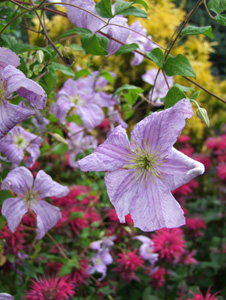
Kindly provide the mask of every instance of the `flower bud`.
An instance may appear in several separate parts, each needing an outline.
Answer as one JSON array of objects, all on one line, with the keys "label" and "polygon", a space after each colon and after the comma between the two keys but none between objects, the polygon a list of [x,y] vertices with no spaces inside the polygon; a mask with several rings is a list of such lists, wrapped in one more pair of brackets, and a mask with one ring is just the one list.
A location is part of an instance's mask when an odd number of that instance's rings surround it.
[{"label": "flower bud", "polygon": [[74,62],[74,58],[75,59],[73,54],[72,51],[73,51],[70,47],[64,46],[62,50],[63,57],[65,58],[65,61],[67,65],[72,66]]},{"label": "flower bud", "polygon": [[55,139],[55,140],[61,143],[68,145],[68,143],[63,137],[56,133],[47,132]]},{"label": "flower bud", "polygon": [[206,109],[199,107],[196,112],[196,114],[207,126],[208,128],[210,125],[210,123],[208,115]]},{"label": "flower bud", "polygon": [[42,50],[38,50],[36,53],[36,60],[41,64],[43,62],[44,58],[44,54]]}]

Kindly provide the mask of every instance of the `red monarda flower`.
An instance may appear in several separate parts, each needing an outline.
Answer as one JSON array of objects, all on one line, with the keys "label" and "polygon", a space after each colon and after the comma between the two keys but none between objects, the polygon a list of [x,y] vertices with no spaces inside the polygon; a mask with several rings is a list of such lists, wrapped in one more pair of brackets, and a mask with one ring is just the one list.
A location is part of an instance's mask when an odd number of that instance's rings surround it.
[{"label": "red monarda flower", "polygon": [[167,262],[171,262],[179,261],[180,258],[184,251],[186,246],[183,237],[183,233],[181,229],[179,228],[167,229],[169,228],[163,228],[165,229],[158,230],[153,236],[152,240],[154,243],[155,248],[155,252],[159,253],[159,257]]},{"label": "red monarda flower", "polygon": [[156,289],[158,289],[163,286],[165,282],[165,278],[166,270],[162,267],[160,267],[159,269],[152,274],[151,275],[151,285]]},{"label": "red monarda flower", "polygon": [[138,268],[139,267],[144,267],[144,262],[135,252],[137,251],[131,251],[127,253],[126,254],[123,250],[119,255],[120,258],[116,259],[116,262],[120,265],[114,270],[117,271],[119,273],[121,278],[129,282],[133,279],[137,280],[137,277],[135,276],[135,272]]},{"label": "red monarda flower", "polygon": [[9,254],[13,254],[17,255],[18,252],[22,250],[23,250],[25,241],[24,240],[25,233],[23,232],[23,228],[20,226],[18,226],[18,227],[14,233],[13,233],[9,230],[7,226],[3,226],[5,227],[1,230],[0,231],[0,240],[1,238],[4,244],[4,253],[5,255]]},{"label": "red monarda flower", "polygon": [[186,227],[184,228],[188,229],[188,233],[192,236],[196,237],[204,235],[203,234],[203,232],[201,232],[201,229],[205,229],[206,227],[204,220],[198,217],[195,217],[191,218],[187,218],[186,221]]},{"label": "red monarda flower", "polygon": [[220,164],[217,168],[217,174],[220,180],[221,179],[223,181],[225,181],[226,179],[226,163],[224,163]]},{"label": "red monarda flower", "polygon": [[208,289],[205,297],[203,296],[200,290],[199,289],[199,293],[198,294],[192,293],[194,298],[188,298],[185,300],[218,300],[218,298],[216,298],[217,293],[216,293],[213,295],[210,294],[210,286]]},{"label": "red monarda flower", "polygon": [[32,300],[67,300],[75,294],[74,290],[73,292],[74,286],[71,282],[67,282],[65,278],[61,277],[62,278],[50,278],[36,279],[38,280],[32,282],[31,286],[31,290],[26,292],[26,294],[25,299]]}]

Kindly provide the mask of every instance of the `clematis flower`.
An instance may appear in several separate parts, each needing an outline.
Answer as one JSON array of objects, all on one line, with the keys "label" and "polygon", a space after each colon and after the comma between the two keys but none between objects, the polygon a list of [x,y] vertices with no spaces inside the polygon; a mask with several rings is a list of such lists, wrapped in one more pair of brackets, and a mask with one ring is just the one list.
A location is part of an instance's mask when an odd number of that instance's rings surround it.
[{"label": "clematis flower", "polygon": [[133,238],[138,240],[143,243],[142,244],[139,249],[139,253],[142,258],[149,261],[153,266],[155,263],[158,259],[159,254],[158,253],[154,253],[154,244],[152,240],[145,236],[139,235],[140,236],[136,236]]},{"label": "clematis flower", "polygon": [[[123,26],[128,27],[126,18],[118,15],[110,19],[104,18],[101,18],[98,14],[95,8],[96,4],[94,0],[85,0],[87,1],[79,0],[67,0],[64,2],[74,5],[74,6],[65,5],[67,11],[67,15],[70,21],[78,27],[81,27],[89,29],[95,34],[100,28],[102,32],[98,32],[98,34],[104,33],[108,35],[125,43],[129,35],[129,31],[128,29],[113,25],[112,24],[115,24]],[[121,46],[121,44],[111,39],[110,40],[108,46],[106,50],[108,51],[108,55],[111,55],[117,51]],[[112,11],[114,14],[114,6],[112,6]],[[111,24],[106,24],[109,20]],[[102,21],[105,19],[106,23]],[[105,25],[106,25],[104,28],[101,28]]]},{"label": "clematis flower", "polygon": [[[164,77],[162,73],[159,73],[159,74],[155,83],[155,81],[155,79],[157,75],[158,70],[156,69],[150,69],[152,70],[148,70],[143,76],[142,74],[142,79],[146,82],[153,86],[155,84],[154,89],[152,88],[149,93],[149,99],[152,103],[154,105],[159,106],[164,104],[161,100],[161,98],[165,97],[169,89],[166,82]],[[170,77],[166,76],[169,86],[170,88],[173,84],[173,77]]]},{"label": "clematis flower", "polygon": [[[132,31],[130,31],[130,33],[127,39],[126,44],[136,43],[139,47],[139,49],[145,52],[147,51],[151,51],[155,48],[157,47],[154,43],[149,40],[150,38],[152,37],[148,36],[149,39],[148,40],[145,36],[147,35],[147,29],[142,27],[140,21],[135,21],[135,22],[131,24],[130,28],[134,30]],[[138,53],[134,52],[134,57],[131,63],[131,65],[138,65],[143,61],[144,57],[144,56]],[[141,36],[141,35],[133,31],[135,31],[142,33],[143,36]]]},{"label": "clematis flower", "polygon": [[0,300],[14,300],[14,297],[7,293],[0,293]]},{"label": "clematis flower", "polygon": [[185,224],[185,220],[183,211],[180,206],[171,193],[171,191],[204,172],[204,165],[194,160],[175,149],[173,146],[182,130],[185,126],[185,119],[192,117],[193,113],[192,106],[189,100],[183,99],[170,108],[160,112],[155,112],[137,124],[132,130],[130,143],[125,130],[120,126],[116,127],[112,133],[105,142],[96,149],[92,154],[78,161],[78,167],[83,171],[108,171],[105,180],[109,197],[116,210],[120,222],[124,223],[126,214],[130,213],[134,222],[134,226],[139,228],[144,231],[151,231],[165,227],[171,228],[178,227]]},{"label": "clematis flower", "polygon": [[39,109],[45,108],[47,96],[45,92],[42,87],[32,80],[27,78],[21,71],[15,68],[20,65],[20,59],[15,53],[8,49],[2,48],[0,46],[0,114],[0,139],[11,129],[18,123],[22,122],[35,113],[34,109],[25,106],[22,101],[19,105],[15,105],[8,102],[8,100],[13,94],[15,92],[22,97],[29,101],[34,108]]},{"label": "clematis flower", "polygon": [[2,207],[2,213],[7,219],[9,229],[14,233],[23,216],[29,209],[33,210],[37,216],[37,239],[41,239],[46,233],[50,229],[56,224],[61,217],[61,213],[59,208],[52,205],[43,200],[41,198],[54,196],[61,197],[65,196],[69,191],[68,187],[63,186],[52,180],[53,179],[42,170],[37,173],[35,180],[34,180],[31,172],[24,167],[18,167],[8,173],[7,177],[2,181],[1,188],[3,190],[11,190],[19,196],[13,198],[9,198],[4,201]]},{"label": "clematis flower", "polygon": [[95,126],[99,125],[104,118],[104,114],[100,106],[93,102],[92,95],[92,88],[88,86],[85,90],[80,87],[81,81],[77,80],[68,79],[64,84],[62,88],[57,95],[57,100],[50,108],[54,115],[59,119],[61,123],[65,123],[65,119],[70,109],[74,109],[75,110],[74,114],[76,114],[80,116],[82,120],[85,127],[89,130],[93,129]]},{"label": "clematis flower", "polygon": [[7,157],[10,161],[11,162],[17,165],[19,165],[21,161],[24,157],[24,151],[26,151],[31,154],[30,155],[27,159],[25,163],[27,167],[32,167],[32,166],[38,157],[39,157],[40,153],[39,147],[40,147],[43,141],[43,139],[25,130],[21,127],[19,126],[15,126],[8,134],[0,140],[0,152],[7,156]]}]

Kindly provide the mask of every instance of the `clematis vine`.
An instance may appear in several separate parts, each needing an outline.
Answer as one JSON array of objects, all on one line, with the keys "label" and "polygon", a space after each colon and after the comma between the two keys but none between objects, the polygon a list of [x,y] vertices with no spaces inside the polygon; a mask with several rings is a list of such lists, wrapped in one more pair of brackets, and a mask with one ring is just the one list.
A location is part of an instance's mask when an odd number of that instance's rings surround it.
[{"label": "clematis vine", "polygon": [[[165,79],[163,73],[162,75],[162,71],[158,76],[156,82],[155,81],[158,71],[157,69],[150,69],[152,70],[148,70],[143,76],[142,74],[142,79],[146,82],[155,87],[153,89],[152,87],[149,93],[149,99],[152,103],[152,104],[156,106],[160,106],[164,104],[165,103],[161,101],[161,98],[165,97],[170,87],[172,87],[173,83],[174,82],[173,77],[166,76],[166,79]],[[167,78],[168,85],[167,86],[166,80]]]},{"label": "clematis vine", "polygon": [[14,233],[24,214],[28,212],[29,209],[33,210],[37,216],[37,239],[41,239],[58,221],[61,217],[61,213],[59,208],[52,205],[41,199],[48,197],[53,197],[51,196],[63,197],[67,195],[69,191],[68,187],[63,186],[52,180],[53,179],[42,170],[37,173],[35,180],[34,180],[31,172],[24,167],[18,167],[8,173],[7,177],[2,181],[1,190],[11,190],[19,196],[13,198],[9,198],[4,201],[2,207],[2,213],[7,219],[9,229]]},{"label": "clematis vine", "polygon": [[[27,78],[20,70],[16,69],[20,64],[20,60],[18,56],[11,50],[0,47],[0,112],[0,139],[8,132],[18,123],[22,122],[35,113],[34,109],[30,108],[43,109],[45,106],[47,97],[45,92],[42,87],[32,80]],[[23,101],[18,105],[12,104],[8,101],[15,91],[17,94],[28,101],[32,105],[29,107],[25,106]]]},{"label": "clematis vine", "polygon": [[124,129],[120,126],[116,127],[106,141],[101,145],[90,155],[78,161],[78,167],[83,171],[108,171],[105,177],[105,181],[109,197],[116,210],[120,222],[124,223],[126,215],[130,213],[134,222],[134,226],[139,228],[144,231],[151,231],[165,227],[171,228],[178,227],[185,224],[184,213],[179,204],[172,195],[171,191],[189,181],[204,172],[204,164],[194,160],[175,149],[173,146],[186,123],[185,118],[191,118],[193,114],[192,105],[188,99],[183,99],[170,108],[159,112],[155,112],[138,123],[133,129],[131,133],[131,143],[129,140]]},{"label": "clematis vine", "polygon": [[21,161],[24,157],[24,151],[26,151],[31,155],[27,158],[25,163],[27,167],[31,167],[39,156],[40,152],[39,148],[42,144],[43,143],[43,139],[25,130],[20,126],[15,126],[7,135],[0,140],[0,152],[2,152],[9,160],[11,162],[17,165],[19,165]]}]

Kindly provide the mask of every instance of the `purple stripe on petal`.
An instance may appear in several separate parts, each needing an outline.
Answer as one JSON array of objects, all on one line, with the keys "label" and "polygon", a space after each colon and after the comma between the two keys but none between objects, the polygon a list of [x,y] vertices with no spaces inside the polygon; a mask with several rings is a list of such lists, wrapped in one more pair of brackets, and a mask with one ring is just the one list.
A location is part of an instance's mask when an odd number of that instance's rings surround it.
[{"label": "purple stripe on petal", "polygon": [[42,170],[40,170],[37,174],[35,179],[34,184],[33,190],[40,193],[40,198],[56,196],[58,197],[62,197],[66,196],[69,192],[69,191],[68,187],[62,185],[56,182],[47,174]]},{"label": "purple stripe on petal", "polygon": [[5,179],[3,181],[1,185],[1,189],[4,190],[10,190],[10,189],[17,194],[22,195],[23,195],[27,192],[26,191],[31,189],[32,187],[33,181],[33,177],[30,171],[24,167],[18,167],[9,172]]},{"label": "purple stripe on petal", "polygon": [[37,216],[37,239],[41,239],[51,228],[55,226],[58,221],[61,217],[61,213],[59,208],[52,205],[42,200],[38,200],[36,204],[32,204],[32,211],[33,209]]},{"label": "purple stripe on petal", "polygon": [[7,220],[9,229],[14,233],[21,220],[23,216],[28,210],[27,206],[21,197],[16,197],[14,198],[9,198],[4,201],[2,207],[2,214]]},{"label": "purple stripe on petal", "polygon": [[29,108],[26,108],[19,105],[14,105],[7,102],[9,101],[2,100],[0,104],[0,138],[1,138],[8,132],[18,123],[22,122],[35,113],[35,111]]},{"label": "purple stripe on petal", "polygon": [[183,211],[178,203],[172,195],[168,189],[161,180],[155,178],[155,182],[148,182],[147,185],[145,181],[141,184],[139,184],[139,189],[137,195],[130,204],[129,211],[134,222],[134,226],[139,228],[144,231],[153,231],[165,227],[169,228],[173,228],[181,226],[185,224],[185,220]]}]

